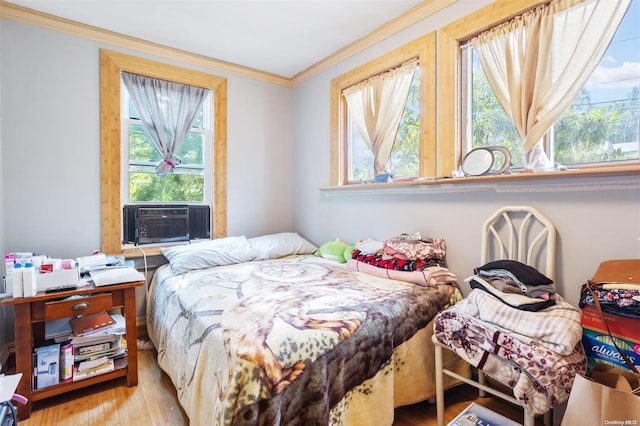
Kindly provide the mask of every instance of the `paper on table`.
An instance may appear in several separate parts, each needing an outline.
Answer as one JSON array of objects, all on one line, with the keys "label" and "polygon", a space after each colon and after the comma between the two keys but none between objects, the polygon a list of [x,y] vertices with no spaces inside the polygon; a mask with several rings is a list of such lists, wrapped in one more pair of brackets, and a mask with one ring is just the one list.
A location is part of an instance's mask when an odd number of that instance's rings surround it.
[{"label": "paper on table", "polygon": [[111,268],[92,270],[90,273],[91,278],[96,286],[102,286],[128,282],[141,281],[145,280],[144,274],[132,267],[115,267]]},{"label": "paper on table", "polygon": [[107,363],[108,361],[108,356],[104,356],[99,358],[91,360],[84,361],[79,364],[77,368],[78,372],[81,372],[95,368]]},{"label": "paper on table", "polygon": [[9,375],[0,375],[0,402],[9,401],[11,400],[16,390],[20,380],[22,377],[22,372],[17,374]]}]

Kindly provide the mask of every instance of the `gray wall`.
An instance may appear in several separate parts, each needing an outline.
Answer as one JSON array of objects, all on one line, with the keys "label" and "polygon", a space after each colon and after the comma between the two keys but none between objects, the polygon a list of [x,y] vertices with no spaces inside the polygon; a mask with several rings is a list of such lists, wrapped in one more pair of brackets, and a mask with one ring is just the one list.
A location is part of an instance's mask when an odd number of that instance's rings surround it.
[{"label": "gray wall", "polygon": [[[490,2],[486,1],[461,0],[452,7],[380,43],[293,88],[293,106],[294,228],[317,243],[339,238],[353,242],[366,238],[383,239],[402,233],[420,231],[422,235],[445,238],[448,246],[447,257],[449,268],[462,279],[470,275],[480,259],[481,225],[492,212],[504,205],[529,205],[537,208],[554,223],[558,231],[556,282],[561,293],[571,304],[578,305],[580,287],[592,274],[599,263],[607,259],[640,257],[640,177],[600,178],[601,186],[594,185],[594,180],[568,180],[557,179],[532,185],[520,184],[505,185],[497,190],[454,192],[456,187],[422,193],[396,194],[371,193],[354,196],[319,191],[320,187],[329,185],[330,178],[329,137],[330,128],[329,89],[331,79],[453,21]],[[469,287],[461,281],[463,293],[468,293]]]},{"label": "gray wall", "polygon": [[[489,214],[502,205],[525,204],[537,207],[555,223],[559,232],[557,281],[561,291],[572,304],[577,304],[579,286],[591,275],[599,262],[606,259],[640,257],[640,192],[636,187],[624,189],[629,178],[602,178],[609,186],[597,189],[588,184],[572,189],[562,180],[551,181],[552,192],[533,186],[510,187],[508,193],[490,190],[463,192],[438,191],[412,194],[367,194],[356,196],[333,196],[317,189],[329,184],[329,81],[334,77],[436,29],[490,2],[486,0],[461,0],[445,11],[429,18],[290,89],[214,71],[209,72],[228,77],[228,234],[249,236],[294,229],[317,244],[339,237],[353,241],[369,238],[383,239],[407,231],[447,239],[449,268],[464,279],[479,260],[480,225]],[[78,257],[100,247],[99,49],[116,47],[0,18],[0,142],[0,248],[3,252],[31,250],[61,257]],[[0,348],[13,339],[12,311],[0,308]],[[139,298],[139,312],[143,311],[143,301]]]},{"label": "gray wall", "polygon": [[[1,153],[2,179],[0,205],[0,247],[3,253],[15,251],[34,251],[56,257],[79,257],[100,248],[100,132],[99,49],[124,50],[89,40],[0,18],[0,65]],[[291,89],[206,69],[198,70],[228,77],[228,235],[254,235],[292,230],[291,114]],[[0,308],[0,348],[13,339],[13,314],[8,309]],[[139,313],[144,312],[144,292],[138,292]]]},{"label": "gray wall", "polygon": [[[8,314],[6,309],[0,308],[0,365],[4,362],[4,356],[3,349],[7,340],[7,330],[5,325],[8,321]],[[3,250],[4,244],[4,212],[0,216],[0,250]],[[0,212],[2,212],[4,190],[3,189],[3,173],[4,167],[0,171]],[[0,165],[4,164],[3,163],[2,128],[2,119],[0,118]],[[2,102],[0,102],[0,116],[1,118],[3,110],[2,106]],[[0,268],[0,276],[4,276],[5,270]],[[0,64],[0,81],[2,81],[2,67]],[[3,89],[0,83],[0,98],[1,100]],[[4,286],[0,286],[0,291],[5,292]],[[2,267],[4,269],[4,263]]]}]

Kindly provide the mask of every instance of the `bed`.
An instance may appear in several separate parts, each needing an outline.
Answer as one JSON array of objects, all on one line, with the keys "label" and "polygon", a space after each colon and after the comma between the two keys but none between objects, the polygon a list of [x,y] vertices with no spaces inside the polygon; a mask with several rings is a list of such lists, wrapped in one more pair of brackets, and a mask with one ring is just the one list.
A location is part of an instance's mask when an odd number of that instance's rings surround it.
[{"label": "bed", "polygon": [[[393,408],[425,400],[435,395],[432,331],[434,315],[461,299],[461,295],[456,285],[424,286],[350,270],[344,264],[311,255],[316,248],[294,232],[251,238],[235,237],[163,250],[170,263],[159,268],[150,285],[147,306],[148,335],[158,351],[158,363],[172,380],[181,404],[193,425],[253,425],[257,424],[318,425],[393,424]],[[468,375],[468,365],[459,363],[460,374]]]}]

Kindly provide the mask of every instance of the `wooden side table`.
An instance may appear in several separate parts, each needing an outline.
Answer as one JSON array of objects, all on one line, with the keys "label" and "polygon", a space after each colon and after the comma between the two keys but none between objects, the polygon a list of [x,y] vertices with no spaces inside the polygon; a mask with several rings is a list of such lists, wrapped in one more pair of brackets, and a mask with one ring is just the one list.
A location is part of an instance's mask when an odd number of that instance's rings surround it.
[{"label": "wooden side table", "polygon": [[[143,280],[100,287],[96,287],[92,284],[74,290],[55,293],[39,292],[33,297],[3,299],[0,304],[5,305],[13,305],[15,310],[15,328],[16,372],[24,374],[16,392],[28,398],[27,404],[18,406],[18,416],[21,421],[30,417],[32,401],[36,401],[94,384],[126,376],[129,386],[136,386],[138,381],[135,288],[144,284]],[[71,379],[62,381],[58,384],[40,389],[32,389],[32,377],[33,373],[32,356],[33,348],[42,345],[45,340],[45,321],[102,311],[107,311],[120,308],[126,322],[127,357],[116,360],[114,371],[75,381]]]}]

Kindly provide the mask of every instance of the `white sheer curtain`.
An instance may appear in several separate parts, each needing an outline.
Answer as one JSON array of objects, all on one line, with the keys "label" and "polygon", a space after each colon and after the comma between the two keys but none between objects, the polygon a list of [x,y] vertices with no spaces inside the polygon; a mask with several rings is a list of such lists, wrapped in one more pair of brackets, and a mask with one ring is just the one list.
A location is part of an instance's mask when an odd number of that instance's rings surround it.
[{"label": "white sheer curtain", "polygon": [[368,146],[372,150],[374,157],[374,176],[384,172],[388,164],[398,128],[411,86],[413,75],[418,64],[418,60],[412,60],[394,69],[372,77],[342,91],[346,99],[349,115]]},{"label": "white sheer curtain", "polygon": [[156,149],[163,159],[156,168],[156,175],[163,176],[172,172],[182,161],[175,155],[178,149],[188,134],[197,116],[198,111],[202,104],[209,90],[201,88],[173,82],[156,79],[126,72],[122,72],[122,78],[124,83],[139,115],[142,123]]},{"label": "white sheer curtain", "polygon": [[497,98],[513,122],[524,143],[525,167],[534,171],[553,170],[553,165],[546,155],[542,143],[543,136],[572,103],[599,63],[625,14],[631,0],[554,0],[548,4],[525,13],[478,36],[471,41],[478,54],[484,72]]}]

